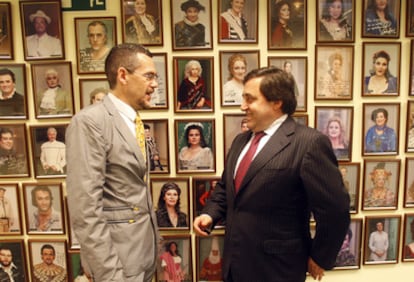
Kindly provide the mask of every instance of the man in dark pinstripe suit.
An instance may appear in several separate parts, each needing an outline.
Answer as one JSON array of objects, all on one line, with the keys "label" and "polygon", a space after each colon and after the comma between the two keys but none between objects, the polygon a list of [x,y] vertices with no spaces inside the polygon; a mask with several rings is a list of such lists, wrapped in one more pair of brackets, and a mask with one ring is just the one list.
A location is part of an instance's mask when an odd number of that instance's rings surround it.
[{"label": "man in dark pinstripe suit", "polygon": [[[206,236],[218,221],[226,218],[226,227],[223,257],[223,281],[264,281],[297,282],[305,280],[307,271],[316,279],[321,280],[325,270],[332,268],[349,225],[349,197],[344,186],[330,142],[327,137],[315,130],[296,123],[291,117],[296,107],[293,81],[281,70],[272,66],[251,71],[245,78],[242,108],[245,112],[250,131],[238,135],[234,140],[228,155],[225,170],[202,214],[194,220],[194,231],[201,236]],[[255,134],[262,131],[266,134],[260,139],[257,151],[236,193],[234,182],[238,167],[248,148]],[[315,237],[311,238],[309,228],[311,212],[316,220]]]}]

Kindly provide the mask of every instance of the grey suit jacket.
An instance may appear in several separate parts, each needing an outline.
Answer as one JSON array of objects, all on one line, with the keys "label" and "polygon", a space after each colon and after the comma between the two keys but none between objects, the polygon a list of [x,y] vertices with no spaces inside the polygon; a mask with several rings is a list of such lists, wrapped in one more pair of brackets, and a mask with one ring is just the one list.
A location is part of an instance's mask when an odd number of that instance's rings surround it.
[{"label": "grey suit jacket", "polygon": [[74,116],[66,132],[67,180],[67,194],[70,217],[75,234],[81,245],[81,257],[83,266],[93,275],[95,281],[123,281],[122,276],[132,276],[155,268],[158,237],[156,219],[148,186],[144,178],[148,171],[144,158],[133,135],[109,98],[105,97],[103,102],[86,108]]},{"label": "grey suit jacket", "polygon": [[[313,129],[298,124],[289,116],[255,158],[246,174],[237,196],[234,191],[234,172],[238,156],[250,138],[251,132],[238,135],[233,142],[227,158],[226,166],[221,179],[202,213],[210,214],[215,224],[225,217],[226,228],[223,258],[223,274],[226,279],[231,271],[234,281],[302,281],[306,280],[307,261],[310,255],[324,269],[332,268],[349,224],[349,197],[345,189],[330,142],[326,136]],[[317,223],[315,236],[312,240],[309,231],[310,212],[312,212]]]}]

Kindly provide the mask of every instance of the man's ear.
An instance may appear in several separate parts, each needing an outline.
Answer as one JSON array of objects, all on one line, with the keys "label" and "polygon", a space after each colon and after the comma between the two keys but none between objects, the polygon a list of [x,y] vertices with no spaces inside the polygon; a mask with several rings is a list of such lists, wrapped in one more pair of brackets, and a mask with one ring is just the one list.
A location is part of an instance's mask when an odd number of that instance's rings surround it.
[{"label": "man's ear", "polygon": [[128,71],[123,67],[119,67],[121,68],[118,68],[117,72],[117,76],[118,80],[122,85],[126,85],[128,81],[128,76],[127,78]]},{"label": "man's ear", "polygon": [[276,101],[273,101],[273,109],[276,110],[280,111],[283,104],[284,103],[280,100]]}]

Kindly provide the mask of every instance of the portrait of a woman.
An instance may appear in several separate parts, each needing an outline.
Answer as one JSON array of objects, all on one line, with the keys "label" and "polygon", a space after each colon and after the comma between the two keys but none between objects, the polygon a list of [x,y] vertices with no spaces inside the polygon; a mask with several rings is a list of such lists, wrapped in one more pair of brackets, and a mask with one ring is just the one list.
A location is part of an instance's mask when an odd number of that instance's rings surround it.
[{"label": "portrait of a woman", "polygon": [[394,192],[389,187],[390,183],[390,179],[392,175],[392,171],[385,169],[385,162],[379,162],[372,170],[369,175],[372,185],[370,188],[365,191],[364,196],[364,208],[379,207],[392,207],[396,206],[396,196]]},{"label": "portrait of a woman", "polygon": [[221,13],[220,20],[220,38],[227,40],[243,40],[247,39],[248,29],[247,22],[243,14],[243,7],[244,9],[245,0],[230,0],[230,6],[225,12]]},{"label": "portrait of a woman", "polygon": [[182,267],[182,258],[179,253],[178,248],[178,244],[174,241],[170,241],[165,244],[165,250],[160,257],[161,261],[162,275],[161,279],[157,279],[160,281],[177,282],[182,282],[185,278],[185,273]]},{"label": "portrait of a woman", "polygon": [[243,85],[243,80],[245,75],[247,71],[247,61],[244,55],[239,53],[235,53],[229,57],[228,62],[228,70],[229,76],[227,81],[223,85],[223,104],[228,105],[240,105],[242,101],[242,94],[244,86]]},{"label": "portrait of a woman", "polygon": [[398,26],[396,18],[392,13],[388,0],[369,0],[368,6],[365,11],[365,18],[364,35],[371,36],[398,36]]},{"label": "portrait of a woman", "polygon": [[184,19],[176,23],[174,28],[175,30],[175,46],[178,47],[205,46],[206,45],[205,32],[205,26],[199,22],[199,14],[201,11],[205,11],[205,7],[195,0],[189,0],[182,3],[180,7],[182,12],[184,13]]},{"label": "portrait of a woman", "polygon": [[214,159],[212,151],[208,146],[204,136],[203,129],[203,125],[200,123],[188,123],[184,128],[184,137],[186,141],[186,145],[180,151],[178,155],[179,165],[179,170],[210,170],[214,168]]},{"label": "portrait of a woman", "polygon": [[181,211],[180,207],[180,203],[181,189],[176,183],[172,182],[166,182],[161,188],[156,212],[158,225],[160,227],[188,227],[187,219],[187,215]]},{"label": "portrait of a woman", "polygon": [[338,160],[343,160],[349,158],[349,142],[346,136],[345,128],[344,127],[343,122],[340,117],[336,116],[332,116],[334,117],[329,118],[323,133],[328,136],[328,137],[331,142],[335,155]]},{"label": "portrait of a woman", "polygon": [[340,52],[335,52],[330,54],[328,58],[328,71],[319,79],[317,96],[320,98],[340,98],[349,97],[350,93],[349,89],[350,83],[344,78],[343,71],[343,67],[344,59]]},{"label": "portrait of a woman", "polygon": [[[407,242],[404,247],[404,258],[407,259],[414,259],[414,218],[409,221],[407,217],[406,229],[407,235]],[[411,235],[411,236],[409,235],[410,233]]]},{"label": "portrait of a woman", "polygon": [[365,152],[370,153],[392,152],[396,151],[396,145],[397,139],[396,135],[395,130],[387,125],[388,117],[388,110],[384,108],[378,108],[373,110],[371,114],[371,119],[375,124],[369,128],[366,134],[365,139]]},{"label": "portrait of a woman", "polygon": [[373,54],[373,65],[370,71],[369,76],[366,76],[364,82],[364,94],[372,95],[379,94],[396,94],[398,91],[397,78],[393,75],[391,73],[389,69],[389,65],[391,58],[389,54],[386,51],[382,50],[377,52]]},{"label": "portrait of a woman", "polygon": [[273,25],[271,37],[271,47],[278,47],[287,48],[292,46],[293,38],[293,34],[292,30],[289,25],[290,18],[291,12],[291,3],[287,0],[276,1],[274,9],[275,13],[274,12],[275,18],[274,25]]},{"label": "portrait of a woman", "polygon": [[[322,14],[320,19],[319,32],[319,40],[324,41],[348,41],[352,39],[352,27],[347,21],[347,19],[344,14],[344,0],[326,0],[323,6]],[[350,9],[347,13],[352,12]]]}]

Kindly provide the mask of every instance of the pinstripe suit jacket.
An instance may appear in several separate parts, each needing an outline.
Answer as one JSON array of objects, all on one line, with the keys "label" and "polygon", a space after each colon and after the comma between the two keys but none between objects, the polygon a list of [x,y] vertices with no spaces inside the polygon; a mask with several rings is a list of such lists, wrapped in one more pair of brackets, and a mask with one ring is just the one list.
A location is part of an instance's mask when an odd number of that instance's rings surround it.
[{"label": "pinstripe suit jacket", "polygon": [[[226,230],[223,257],[224,261],[223,274],[226,280],[231,270],[234,281],[305,281],[307,262],[309,255],[324,269],[332,268],[349,224],[349,197],[345,189],[330,142],[326,136],[313,129],[298,124],[289,116],[259,153],[253,161],[241,185],[239,192],[235,195],[233,177],[238,156],[250,138],[251,132],[240,134],[234,140],[228,155],[225,169],[212,197],[203,212],[209,214],[213,219],[213,226],[222,218],[226,218]],[[312,212],[317,223],[315,237],[311,239],[309,228],[310,211]]]}]

